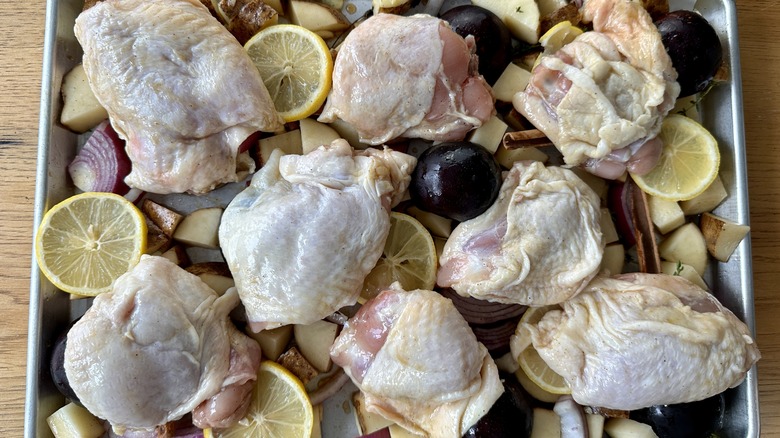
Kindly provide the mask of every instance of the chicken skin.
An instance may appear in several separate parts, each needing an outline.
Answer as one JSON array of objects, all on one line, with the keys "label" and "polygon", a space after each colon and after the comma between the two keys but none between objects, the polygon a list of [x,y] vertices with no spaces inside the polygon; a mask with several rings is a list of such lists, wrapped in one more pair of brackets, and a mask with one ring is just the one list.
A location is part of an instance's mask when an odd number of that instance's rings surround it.
[{"label": "chicken skin", "polygon": [[579,295],[562,304],[562,310],[549,310],[537,325],[521,323],[512,339],[512,351],[516,355],[531,343],[550,368],[562,376],[572,389],[572,395],[579,404],[623,410],[632,410],[655,405],[685,403],[704,399],[739,385],[760,355],[746,325],[707,292],[681,277],[661,274],[627,274],[611,278],[597,278]]},{"label": "chicken skin", "polygon": [[368,302],[349,320],[331,348],[333,362],[341,366],[363,393],[368,411],[377,413],[411,431],[431,438],[460,437],[487,412],[503,391],[496,366],[484,346],[479,343],[466,322],[449,299],[435,292],[422,290],[405,291],[395,282],[390,288]]},{"label": "chicken skin", "polygon": [[517,93],[513,100],[514,107],[549,138],[562,153],[567,164],[582,165],[594,174],[614,180],[627,170],[642,175],[656,166],[663,144],[657,137],[663,119],[674,106],[681,87],[676,81],[677,75],[652,20],[640,3],[623,0],[586,0],[581,10],[584,21],[592,23],[593,31],[584,33],[555,53],[542,56],[540,64],[533,70],[531,79],[525,91]]},{"label": "chicken skin", "polygon": [[[116,281],[112,291],[99,295],[86,313],[69,331],[65,355],[65,369],[70,385],[82,403],[91,413],[110,422],[114,430],[121,434],[125,430],[152,430],[157,426],[180,418],[227,388],[252,387],[259,367],[260,349],[256,342],[234,328],[227,315],[238,303],[238,295],[233,288],[220,297],[197,277],[162,257],[142,256],[139,263]],[[214,409],[201,417],[203,425],[232,423],[244,415],[249,399],[245,397],[222,398],[211,405]]]},{"label": "chicken skin", "polygon": [[541,162],[517,162],[505,177],[496,202],[480,216],[459,224],[445,244],[440,260],[437,282],[440,287],[452,287],[459,295],[497,302],[539,306],[559,303],[577,294],[598,272],[604,247],[600,224],[600,198],[570,170],[558,167],[545,167]]},{"label": "chicken skin", "polygon": [[205,193],[224,183],[238,181],[239,173],[254,172],[254,162],[239,150],[243,142],[257,131],[276,131],[282,128],[282,123],[257,70],[243,48],[198,0],[105,0],[84,11],[76,20],[75,33],[84,51],[83,64],[91,87],[100,103],[107,109],[112,125],[120,137],[126,140],[126,149],[133,168],[125,181],[129,186],[153,193]]},{"label": "chicken skin", "polygon": [[333,87],[319,120],[325,122],[344,120],[356,129],[363,143],[379,145],[397,137],[420,138],[441,141],[462,140],[467,132],[484,124],[494,112],[494,101],[490,88],[478,73],[473,38],[465,40],[458,35],[442,20],[426,15],[407,17],[380,13],[368,19],[349,34],[340,49],[335,61],[333,76]]},{"label": "chicken skin", "polygon": [[399,202],[410,181],[410,175],[417,161],[411,156],[388,149],[370,149],[354,152],[346,141],[339,139],[306,155],[282,155],[281,151],[274,151],[269,160],[255,175],[250,186],[234,198],[223,214],[219,229],[219,239],[223,253],[235,280],[252,329],[257,331],[291,323],[308,324],[326,317],[341,307],[356,303],[365,278],[381,256],[390,226],[390,209]]}]

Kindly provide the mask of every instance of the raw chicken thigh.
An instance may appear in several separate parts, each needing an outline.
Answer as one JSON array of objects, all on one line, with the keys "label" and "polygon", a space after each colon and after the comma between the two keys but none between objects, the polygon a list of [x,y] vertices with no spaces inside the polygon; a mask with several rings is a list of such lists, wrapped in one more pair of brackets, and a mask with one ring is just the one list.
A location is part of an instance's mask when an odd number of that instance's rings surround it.
[{"label": "raw chicken thigh", "polygon": [[581,294],[562,304],[563,310],[548,311],[537,325],[521,324],[512,340],[512,352],[517,354],[531,342],[545,362],[568,382],[575,400],[580,404],[624,410],[631,410],[654,405],[690,402],[713,396],[739,384],[760,355],[746,325],[707,292],[681,277],[658,274],[627,274],[611,278],[597,278]]},{"label": "raw chicken thigh", "polygon": [[586,0],[581,10],[584,22],[592,22],[593,31],[584,33],[552,55],[543,56],[539,65],[533,70],[531,79],[525,91],[515,94],[513,106],[547,136],[562,153],[567,164],[582,165],[591,172],[606,178],[615,179],[627,169],[641,175],[652,169],[660,156],[662,142],[656,138],[663,119],[673,107],[680,90],[676,81],[677,75],[652,20],[640,3],[623,0]]},{"label": "raw chicken thigh", "polygon": [[466,322],[449,299],[431,291],[419,290],[409,292],[403,291],[398,283],[394,283],[390,288],[368,302],[349,320],[331,348],[331,356],[336,364],[340,365],[364,394],[367,409],[393,421],[407,429],[430,438],[460,437],[487,412],[503,391],[496,366],[483,345],[479,343]]},{"label": "raw chicken thigh", "polygon": [[582,290],[598,271],[603,253],[604,243],[600,227],[600,198],[570,170],[558,167],[545,167],[541,162],[516,162],[505,178],[496,201],[486,212],[476,218],[460,223],[445,244],[440,260],[437,282],[439,286],[452,288],[461,295],[497,302],[539,306],[558,303],[570,298]]},{"label": "raw chicken thigh", "polygon": [[281,151],[274,151],[269,160],[255,175],[250,186],[234,198],[223,214],[219,231],[221,248],[235,280],[252,329],[257,331],[291,323],[309,324],[324,318],[341,307],[356,303],[365,278],[381,256],[390,226],[389,212],[400,200],[409,183],[416,160],[411,156],[385,148],[354,151],[346,141],[339,139],[306,155],[282,155]]},{"label": "raw chicken thigh", "polygon": [[91,87],[100,103],[107,109],[113,128],[126,142],[127,153],[132,162],[132,170],[125,181],[129,186],[155,193],[207,192],[221,184],[239,180],[238,172],[253,172],[255,164],[247,154],[238,154],[242,143],[256,131],[275,131],[282,128],[282,123],[257,70],[242,47],[198,0],[105,0],[80,14],[76,21],[75,33],[84,51],[83,62]]},{"label": "raw chicken thigh", "polygon": [[368,19],[349,34],[336,57],[333,75],[333,87],[319,121],[330,122],[340,118],[356,128],[362,142],[379,145],[399,136],[441,141],[461,140],[469,130],[479,127],[489,119],[494,112],[494,101],[490,88],[478,73],[473,38],[462,39],[442,20],[426,15],[406,17],[389,14],[379,14]]},{"label": "raw chicken thigh", "polygon": [[[235,329],[227,316],[238,303],[238,296],[233,288],[220,297],[198,278],[162,257],[142,256],[139,263],[116,281],[112,291],[96,297],[92,306],[69,332],[64,364],[69,383],[84,406],[95,415],[108,421],[119,434],[126,429],[151,430],[157,426],[180,418],[229,387],[252,386],[259,366],[260,350],[257,343]],[[200,424],[209,424],[229,418],[236,420],[244,415],[249,398],[223,398]]]}]

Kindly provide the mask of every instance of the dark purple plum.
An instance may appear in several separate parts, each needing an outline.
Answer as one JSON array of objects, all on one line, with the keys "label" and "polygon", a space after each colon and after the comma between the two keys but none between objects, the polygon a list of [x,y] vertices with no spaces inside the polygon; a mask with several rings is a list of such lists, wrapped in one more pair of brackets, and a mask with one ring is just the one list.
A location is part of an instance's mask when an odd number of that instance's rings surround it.
[{"label": "dark purple plum", "polygon": [[478,216],[490,207],[497,198],[501,183],[501,169],[493,155],[483,147],[469,142],[451,142],[435,145],[421,154],[411,180],[410,195],[414,204],[424,210],[459,221],[464,221]]},{"label": "dark purple plum", "polygon": [[678,75],[677,80],[681,87],[680,97],[688,96],[705,90],[720,67],[723,59],[723,49],[719,38],[716,32],[706,19],[696,12],[684,10],[671,12],[658,19],[655,23],[661,35],[662,41]]},{"label": "dark purple plum", "polygon": [[511,60],[512,48],[512,41],[510,32],[501,19],[489,10],[474,5],[463,5],[452,8],[439,17],[448,22],[453,30],[463,38],[473,34],[476,44],[476,53],[479,59],[479,73],[483,75],[488,83],[493,84],[498,78]]}]

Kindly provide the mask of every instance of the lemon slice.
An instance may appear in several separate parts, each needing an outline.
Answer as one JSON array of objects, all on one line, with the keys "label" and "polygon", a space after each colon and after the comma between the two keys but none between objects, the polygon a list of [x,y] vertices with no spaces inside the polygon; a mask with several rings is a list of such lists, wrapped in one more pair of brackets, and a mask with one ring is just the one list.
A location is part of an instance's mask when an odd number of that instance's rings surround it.
[{"label": "lemon slice", "polygon": [[[545,392],[553,394],[571,394],[571,389],[564,379],[547,365],[531,344],[520,353],[518,360],[521,369],[532,383]],[[520,323],[537,324],[549,310],[559,309],[559,305],[554,305],[535,308],[530,308],[523,314]]]},{"label": "lemon slice", "polygon": [[295,25],[284,24],[267,27],[256,34],[244,46],[249,56],[258,70],[274,102],[276,109],[286,122],[296,121],[307,117],[315,112],[324,102],[330,90],[333,62],[329,49],[322,38],[306,28]]},{"label": "lemon slice", "polygon": [[147,229],[143,215],[131,202],[118,195],[100,192],[88,192],[68,198],[51,208],[44,216],[38,228],[35,241],[36,260],[42,272],[57,288],[70,293],[85,296],[93,296],[108,291],[116,279],[137,264],[145,249]]},{"label": "lemon slice", "polygon": [[536,59],[533,65],[532,69],[536,67],[541,61],[541,56],[548,55],[555,53],[568,43],[572,42],[575,38],[583,33],[583,30],[575,26],[568,20],[557,23],[540,37],[539,42],[544,49],[544,50]]},{"label": "lemon slice", "polygon": [[634,181],[647,194],[668,200],[677,201],[689,200],[704,192],[717,177],[720,160],[719,148],[717,142],[707,129],[688,117],[674,114],[667,117],[663,122],[659,137],[663,143],[663,149],[658,164],[648,173],[642,176],[631,174]]},{"label": "lemon slice", "polygon": [[437,258],[435,245],[429,232],[421,223],[412,217],[401,213],[391,212],[391,226],[382,255],[374,268],[365,279],[360,301],[364,302],[374,297],[394,282],[399,281],[405,290],[423,289],[430,290],[434,287],[436,278]]},{"label": "lemon slice", "polygon": [[285,368],[272,361],[265,361],[260,364],[257,381],[253,390],[251,403],[246,416],[230,429],[209,429],[203,432],[205,437],[220,438],[242,438],[251,437],[274,438],[310,438],[313,426],[313,409],[305,389],[301,381]]},{"label": "lemon slice", "polygon": [[540,37],[539,42],[544,48],[544,53],[554,53],[583,33],[583,30],[573,25],[569,20],[560,22],[551,28]]}]

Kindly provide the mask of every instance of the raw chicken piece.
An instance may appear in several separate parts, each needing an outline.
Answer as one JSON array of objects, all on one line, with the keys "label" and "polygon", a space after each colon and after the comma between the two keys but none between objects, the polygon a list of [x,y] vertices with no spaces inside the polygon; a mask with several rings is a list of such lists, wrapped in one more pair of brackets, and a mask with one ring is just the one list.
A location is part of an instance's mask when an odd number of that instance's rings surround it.
[{"label": "raw chicken piece", "polygon": [[368,19],[349,34],[336,57],[333,76],[333,87],[323,112],[318,121],[331,122],[339,118],[351,124],[358,132],[362,142],[378,145],[400,136],[441,141],[462,140],[467,132],[484,124],[495,111],[491,89],[478,73],[473,38],[462,39],[442,20],[426,15],[406,17],[389,14],[379,14]]},{"label": "raw chicken piece", "polygon": [[253,161],[238,149],[248,137],[258,131],[275,131],[281,129],[282,122],[256,69],[243,48],[198,0],[105,0],[80,14],[76,21],[75,33],[84,51],[83,63],[91,87],[100,103],[107,109],[113,128],[127,143],[126,149],[134,167],[125,181],[129,186],[153,193],[208,192],[223,183],[237,181],[240,173],[255,171]]},{"label": "raw chicken piece", "polygon": [[225,211],[220,224],[219,237],[222,250],[230,268],[253,330],[257,331],[291,323],[309,324],[322,319],[341,307],[356,303],[364,280],[381,255],[390,226],[389,212],[400,200],[409,183],[416,160],[411,156],[385,148],[354,152],[346,141],[339,139],[306,155],[282,155],[281,151],[274,151],[269,160],[253,178],[250,186],[234,198]]},{"label": "raw chicken piece", "polygon": [[258,343],[240,332],[234,327],[230,325],[229,332],[231,349],[229,359],[230,363],[228,373],[223,382],[222,387],[218,393],[203,402],[194,409],[192,413],[193,424],[201,429],[210,428],[228,428],[244,417],[252,401],[251,397],[261,360],[261,352]]},{"label": "raw chicken piece", "polygon": [[605,178],[617,178],[627,169],[641,175],[652,169],[660,156],[662,142],[654,140],[660,129],[663,118],[673,108],[680,89],[676,81],[677,75],[652,20],[640,3],[623,0],[586,0],[581,10],[585,22],[592,22],[594,30],[583,34],[554,54],[543,56],[539,65],[533,70],[530,82],[525,91],[517,93],[513,100],[514,107],[539,129],[546,134],[562,153],[567,164],[574,165],[583,164],[586,169]]},{"label": "raw chicken piece", "polygon": [[142,256],[140,262],[130,271],[117,279],[112,290],[95,298],[93,305],[69,332],[65,355],[65,369],[70,385],[85,407],[96,416],[107,420],[120,435],[126,429],[152,430],[157,426],[180,418],[239,378],[233,367],[234,355],[239,362],[249,362],[256,372],[259,362],[259,346],[232,326],[227,314],[238,304],[238,296],[233,288],[220,297],[198,278],[162,257]]},{"label": "raw chicken piece", "polygon": [[568,382],[575,400],[580,404],[623,410],[631,410],[653,405],[682,403],[700,400],[715,395],[739,384],[760,355],[746,325],[707,292],[681,277],[658,274],[628,274],[610,278],[597,278],[579,295],[562,304],[563,310],[548,311],[537,325],[521,323],[512,341],[512,351],[516,355],[531,341],[545,362]]},{"label": "raw chicken piece", "polygon": [[600,227],[600,198],[571,171],[560,167],[545,167],[541,162],[517,162],[506,176],[495,203],[482,215],[458,225],[445,245],[440,260],[437,282],[439,286],[452,288],[461,295],[497,302],[538,306],[559,303],[577,294],[598,272],[604,248],[604,242]]},{"label": "raw chicken piece", "polygon": [[433,438],[460,437],[487,412],[503,391],[496,366],[483,345],[479,343],[468,325],[449,299],[435,292],[422,290],[405,291],[395,282],[391,287],[363,306],[354,317],[349,320],[331,348],[331,356],[334,362],[343,368],[365,396],[367,410],[381,415],[411,431]]}]

